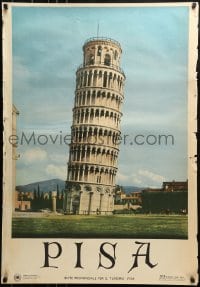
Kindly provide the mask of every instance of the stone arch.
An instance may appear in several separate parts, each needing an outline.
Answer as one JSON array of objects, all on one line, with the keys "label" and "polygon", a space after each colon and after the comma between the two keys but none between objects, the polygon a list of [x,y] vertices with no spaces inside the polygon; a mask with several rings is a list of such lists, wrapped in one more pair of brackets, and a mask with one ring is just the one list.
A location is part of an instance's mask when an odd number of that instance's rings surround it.
[{"label": "stone arch", "polygon": [[87,83],[87,71],[85,71],[84,74],[83,86],[85,87]]},{"label": "stone arch", "polygon": [[116,88],[116,84],[117,78],[116,72],[113,77],[113,88]]},{"label": "stone arch", "polygon": [[79,93],[79,92],[76,93],[75,102],[76,107],[78,105]]},{"label": "stone arch", "polygon": [[92,104],[95,104],[95,100],[96,94],[95,89],[92,93]]},{"label": "stone arch", "polygon": [[[87,129],[88,128],[84,127],[83,134],[83,141],[85,142],[87,139]],[[86,109],[86,113],[87,115],[87,111]],[[88,114],[89,114],[89,113],[88,112]]]},{"label": "stone arch", "polygon": [[78,131],[78,140],[81,141],[82,135],[82,127],[80,127]]},{"label": "stone arch", "polygon": [[81,114],[80,123],[83,123],[84,115],[84,109],[81,109]]},{"label": "stone arch", "polygon": [[99,117],[99,109],[96,109],[95,113],[95,117]]},{"label": "stone arch", "polygon": [[90,126],[88,133],[89,136],[92,136],[93,132],[93,128],[91,127]]},{"label": "stone arch", "polygon": [[118,89],[120,89],[120,76],[118,75],[117,79]]},{"label": "stone arch", "polygon": [[106,136],[108,135],[108,133],[107,129],[105,129],[103,135]]},{"label": "stone arch", "polygon": [[92,147],[91,153],[94,154],[96,153],[96,147]]},{"label": "stone arch", "polygon": [[76,123],[79,123],[80,113],[80,111],[78,109],[76,112]]},{"label": "stone arch", "polygon": [[120,99],[118,95],[116,95],[116,107],[119,108],[120,103]]},{"label": "stone arch", "polygon": [[98,135],[101,136],[103,135],[103,129],[101,128],[100,127]]},{"label": "stone arch", "polygon": [[89,192],[93,190],[92,189],[91,185],[85,185],[84,189]]},{"label": "stone arch", "polygon": [[85,113],[85,121],[87,124],[89,117],[89,110],[90,109],[86,108]]},{"label": "stone arch", "polygon": [[90,154],[91,150],[90,146],[87,146],[86,151],[86,161],[89,161],[90,157]]},{"label": "stone arch", "polygon": [[98,173],[99,173],[100,169],[97,165],[95,168],[95,174]]},{"label": "stone arch", "polygon": [[101,167],[100,170],[100,174],[103,174],[105,169],[103,168],[105,167]]},{"label": "stone arch", "polygon": [[99,146],[96,150],[97,155],[101,154],[101,148]]},{"label": "stone arch", "polygon": [[93,79],[93,85],[96,86],[97,86],[97,79],[98,73],[97,75],[97,70],[94,70]]},{"label": "stone arch", "polygon": [[83,72],[81,72],[80,77],[80,87],[84,86],[83,85]]},{"label": "stone arch", "polygon": [[107,53],[106,53],[104,57],[104,65],[109,66],[111,65],[111,55]]},{"label": "stone arch", "polygon": [[103,90],[102,95],[102,105],[106,105],[106,94]]},{"label": "stone arch", "polygon": [[103,87],[107,87],[107,72],[104,72],[103,81]]},{"label": "stone arch", "polygon": [[80,106],[81,105],[82,97],[82,93],[80,92],[78,100],[78,105]]},{"label": "stone arch", "polygon": [[98,132],[98,128],[96,126],[94,129],[94,135],[97,136]]},{"label": "stone arch", "polygon": [[86,104],[89,105],[90,103],[90,91],[87,91],[87,97]]},{"label": "stone arch", "polygon": [[89,169],[88,165],[85,165],[84,179],[86,181],[87,181],[89,173]]},{"label": "stone arch", "polygon": [[101,93],[100,89],[98,92],[97,90],[96,97],[96,104],[99,105],[101,101],[100,102]]},{"label": "stone arch", "polygon": [[94,171],[94,166],[90,166],[90,170],[89,168],[90,173],[93,173]]},{"label": "stone arch", "polygon": [[116,61],[118,57],[118,53],[116,49],[114,52],[114,58]]},{"label": "stone arch", "polygon": [[87,86],[91,86],[92,84],[92,72],[90,69],[88,76],[88,81]]},{"label": "stone arch", "polygon": [[98,46],[97,55],[97,56],[101,57],[102,51],[102,46]]},{"label": "stone arch", "polygon": [[120,121],[120,116],[118,114],[117,119],[117,127],[119,125]]},{"label": "stone arch", "polygon": [[94,116],[94,110],[93,107],[90,111],[90,118],[91,122],[93,122]]},{"label": "stone arch", "polygon": [[103,108],[100,113],[100,117],[104,117],[105,112],[104,112]]},{"label": "stone arch", "polygon": [[110,72],[108,78],[108,87],[111,88],[112,88],[112,72]]},{"label": "stone arch", "polygon": [[108,148],[106,152],[106,157],[110,156],[110,150]]},{"label": "stone arch", "polygon": [[111,154],[110,163],[112,164],[113,163],[114,153],[112,149]]},{"label": "stone arch", "polygon": [[105,113],[105,117],[109,117],[109,111],[106,111]]},{"label": "stone arch", "polygon": [[80,80],[80,75],[81,74],[77,73],[76,80],[76,87],[79,88]]},{"label": "stone arch", "polygon": [[88,56],[87,60],[87,64],[90,65],[94,65],[94,54],[92,53],[91,52]]},{"label": "stone arch", "polygon": [[86,96],[86,92],[84,90],[82,98],[82,105],[85,105]]},{"label": "stone arch", "polygon": [[114,121],[116,124],[117,120],[117,115],[118,114],[114,113]]}]

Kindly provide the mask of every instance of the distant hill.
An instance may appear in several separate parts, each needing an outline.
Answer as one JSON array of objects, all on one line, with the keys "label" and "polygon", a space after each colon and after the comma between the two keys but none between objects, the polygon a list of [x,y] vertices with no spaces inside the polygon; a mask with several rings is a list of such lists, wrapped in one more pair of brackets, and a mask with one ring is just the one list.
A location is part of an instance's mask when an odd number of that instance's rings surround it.
[{"label": "distant hill", "polygon": [[[59,188],[59,190],[63,190],[65,187],[65,181],[60,179],[52,179],[50,180],[46,180],[38,182],[31,183],[26,185],[20,185],[15,188],[19,191],[26,192],[30,192],[35,190],[33,189],[37,190],[39,184],[40,191],[43,192],[49,192],[57,189],[57,184]],[[135,192],[144,189],[136,186],[123,186],[123,190],[128,194],[132,192]]]},{"label": "distant hill", "polygon": [[140,191],[144,189],[144,187],[130,186],[122,186],[122,187],[126,194],[128,194],[132,192],[135,192]]},{"label": "distant hill", "polygon": [[16,186],[17,191],[28,192],[34,191],[35,188],[37,190],[39,184],[40,191],[43,192],[47,192],[51,191],[56,190],[58,184],[59,190],[60,190],[64,189],[65,185],[65,181],[64,180],[56,179],[50,179],[52,180],[48,180],[37,182],[31,183],[26,185],[22,185]]}]

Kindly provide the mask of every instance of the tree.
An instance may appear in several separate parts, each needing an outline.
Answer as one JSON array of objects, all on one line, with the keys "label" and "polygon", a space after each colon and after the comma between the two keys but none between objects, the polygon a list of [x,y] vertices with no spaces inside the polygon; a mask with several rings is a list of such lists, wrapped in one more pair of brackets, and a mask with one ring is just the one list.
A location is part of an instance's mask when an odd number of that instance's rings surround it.
[{"label": "tree", "polygon": [[142,207],[144,212],[149,213],[149,212],[154,213],[172,213],[170,212],[176,213],[180,213],[180,210],[187,210],[188,201],[187,197],[188,193],[183,191],[171,192],[166,192],[160,191],[162,192],[143,192],[142,197]]},{"label": "tree", "polygon": [[33,198],[34,200],[37,199],[37,192],[35,188],[34,187]]},{"label": "tree", "polygon": [[60,192],[58,183],[56,188],[57,192],[57,200],[61,199],[60,198]]},{"label": "tree", "polygon": [[39,200],[40,196],[40,187],[38,183],[37,192],[37,197]]}]

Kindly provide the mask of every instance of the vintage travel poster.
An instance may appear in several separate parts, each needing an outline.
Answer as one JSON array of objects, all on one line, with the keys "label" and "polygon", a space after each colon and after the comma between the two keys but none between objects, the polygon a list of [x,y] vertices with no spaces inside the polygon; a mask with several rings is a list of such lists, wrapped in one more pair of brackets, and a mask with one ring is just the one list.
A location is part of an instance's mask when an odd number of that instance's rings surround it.
[{"label": "vintage travel poster", "polygon": [[197,105],[197,83],[196,76],[198,28],[198,3],[176,3],[138,4],[44,4],[2,3],[3,31],[3,122],[4,126],[3,191],[2,277],[1,282],[5,284],[125,284],[198,285],[197,237],[196,131]]}]

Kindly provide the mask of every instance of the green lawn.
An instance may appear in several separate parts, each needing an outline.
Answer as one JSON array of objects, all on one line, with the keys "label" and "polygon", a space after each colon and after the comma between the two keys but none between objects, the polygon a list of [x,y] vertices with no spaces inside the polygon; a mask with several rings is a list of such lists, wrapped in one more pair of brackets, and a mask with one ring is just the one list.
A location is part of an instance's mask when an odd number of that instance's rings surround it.
[{"label": "green lawn", "polygon": [[60,215],[49,215],[45,217],[14,217],[12,224],[12,233],[13,237],[22,237],[35,238],[39,237],[70,238],[76,237],[81,238],[135,238],[158,239],[187,239],[187,216],[173,215],[118,215],[108,216]]}]

